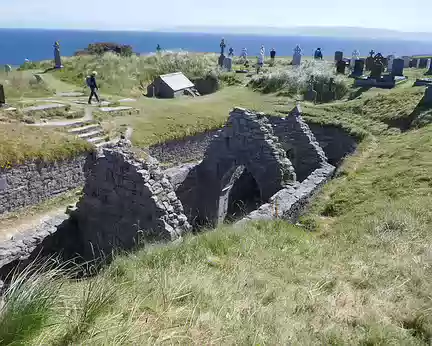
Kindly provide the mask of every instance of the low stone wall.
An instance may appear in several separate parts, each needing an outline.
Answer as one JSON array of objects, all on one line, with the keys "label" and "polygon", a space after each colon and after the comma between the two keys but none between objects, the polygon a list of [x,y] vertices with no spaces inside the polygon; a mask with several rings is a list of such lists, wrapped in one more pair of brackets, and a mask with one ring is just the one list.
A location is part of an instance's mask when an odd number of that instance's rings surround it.
[{"label": "low stone wall", "polygon": [[301,183],[294,186],[290,186],[279,191],[270,199],[269,203],[264,204],[258,209],[252,212],[241,220],[235,223],[236,226],[242,226],[249,221],[268,220],[278,218],[282,218],[294,223],[300,215],[302,211],[306,208],[310,201],[325,183],[331,179],[335,170],[335,167],[331,165],[327,165],[318,169],[317,169],[306,179]]},{"label": "low stone wall", "polygon": [[0,214],[13,211],[23,207],[31,206],[53,197],[67,191],[78,187],[84,185],[85,176],[84,171],[84,165],[89,154],[87,153],[70,159],[51,163],[41,162],[32,162],[9,168],[7,167],[0,169]]},{"label": "low stone wall", "polygon": [[[69,217],[66,213],[42,219],[38,224],[29,229],[15,235],[10,239],[1,243],[0,246],[0,281],[5,278],[18,262],[21,264],[25,264],[29,262],[39,255],[43,249],[47,250],[52,247],[46,245],[47,238],[55,234],[59,228]],[[63,244],[61,250],[65,250],[66,244]],[[71,245],[75,243],[69,236]]]},{"label": "low stone wall", "polygon": [[202,133],[181,139],[168,141],[164,143],[158,144],[150,147],[149,150],[150,155],[159,161],[170,166],[174,166],[183,163],[202,160],[205,151],[211,141],[218,132],[220,130],[212,130]]}]

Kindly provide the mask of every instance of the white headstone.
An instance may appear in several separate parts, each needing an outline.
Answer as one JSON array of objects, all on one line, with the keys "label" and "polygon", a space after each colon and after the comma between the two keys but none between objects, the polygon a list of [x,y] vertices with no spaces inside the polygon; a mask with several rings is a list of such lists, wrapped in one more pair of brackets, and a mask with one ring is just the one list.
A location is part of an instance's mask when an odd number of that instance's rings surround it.
[{"label": "white headstone", "polygon": [[354,50],[352,54],[352,57],[350,63],[350,68],[353,69],[354,69],[355,63],[355,61],[359,59],[360,55],[360,54],[358,50]]},{"label": "white headstone", "polygon": [[429,58],[427,61],[426,69],[427,68],[429,71],[431,68],[431,63],[432,59]]},{"label": "white headstone", "polygon": [[297,45],[294,50],[292,65],[295,66],[299,66],[301,64],[302,50],[299,45]]},{"label": "white headstone", "polygon": [[393,67],[393,61],[395,58],[395,56],[394,55],[390,55],[387,57],[388,61],[388,69],[387,67],[388,72],[391,72]]},{"label": "white headstone", "polygon": [[419,68],[420,62],[421,59],[419,58],[418,57],[417,62],[416,68]]}]

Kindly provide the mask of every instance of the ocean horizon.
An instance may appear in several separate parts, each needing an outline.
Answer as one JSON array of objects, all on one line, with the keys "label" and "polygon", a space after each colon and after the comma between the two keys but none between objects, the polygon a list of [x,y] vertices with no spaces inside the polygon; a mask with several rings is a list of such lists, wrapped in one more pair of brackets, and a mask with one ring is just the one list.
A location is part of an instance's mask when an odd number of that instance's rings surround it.
[{"label": "ocean horizon", "polygon": [[220,37],[224,37],[228,47],[233,47],[235,55],[240,55],[242,49],[246,47],[250,56],[258,55],[262,43],[266,48],[266,55],[274,47],[278,56],[292,56],[295,45],[299,44],[303,50],[304,55],[311,56],[316,48],[321,48],[325,57],[333,57],[336,50],[344,51],[344,56],[350,57],[353,50],[357,49],[362,56],[366,56],[371,49],[384,55],[392,54],[399,55],[416,55],[432,53],[432,43],[403,40],[356,38],[323,37],[307,36],[287,36],[244,34],[231,34],[164,32],[113,31],[30,29],[0,29],[0,64],[21,65],[27,58],[31,61],[53,59],[53,45],[56,40],[60,42],[62,56],[72,56],[75,52],[86,48],[90,43],[103,42],[110,42],[131,45],[136,53],[144,54],[154,52],[158,44],[165,50],[181,50],[197,52],[219,52]]}]

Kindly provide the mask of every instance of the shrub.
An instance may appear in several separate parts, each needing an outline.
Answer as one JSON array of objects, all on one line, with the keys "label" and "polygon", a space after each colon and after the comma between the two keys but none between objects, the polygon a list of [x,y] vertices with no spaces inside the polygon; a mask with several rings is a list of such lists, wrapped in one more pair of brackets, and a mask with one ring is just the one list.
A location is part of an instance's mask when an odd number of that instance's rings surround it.
[{"label": "shrub", "polygon": [[101,55],[107,52],[110,52],[115,53],[121,56],[125,56],[127,57],[132,55],[133,53],[132,47],[129,45],[121,45],[113,43],[95,43],[93,44],[89,44],[87,49],[86,49],[89,54],[96,55]]},{"label": "shrub", "polygon": [[330,79],[333,79],[334,85],[335,99],[340,99],[347,93],[348,89],[346,79],[340,75],[336,75],[332,65],[326,62],[310,61],[306,61],[299,67],[287,69],[282,69],[272,72],[254,76],[249,85],[265,93],[282,92],[289,95],[306,94],[309,84],[313,76],[314,84],[314,88],[317,92],[317,99],[324,99],[324,93],[329,90]]}]

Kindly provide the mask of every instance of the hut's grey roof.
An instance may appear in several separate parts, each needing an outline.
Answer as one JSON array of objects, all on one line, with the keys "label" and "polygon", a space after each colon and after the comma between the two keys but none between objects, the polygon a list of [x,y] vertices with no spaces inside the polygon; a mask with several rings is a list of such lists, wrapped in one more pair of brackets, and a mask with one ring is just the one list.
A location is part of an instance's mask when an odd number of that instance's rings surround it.
[{"label": "hut's grey roof", "polygon": [[176,72],[178,73],[174,73],[162,75],[159,77],[174,91],[176,91],[194,87],[194,84],[181,72]]}]

